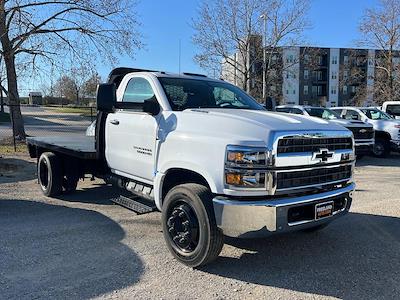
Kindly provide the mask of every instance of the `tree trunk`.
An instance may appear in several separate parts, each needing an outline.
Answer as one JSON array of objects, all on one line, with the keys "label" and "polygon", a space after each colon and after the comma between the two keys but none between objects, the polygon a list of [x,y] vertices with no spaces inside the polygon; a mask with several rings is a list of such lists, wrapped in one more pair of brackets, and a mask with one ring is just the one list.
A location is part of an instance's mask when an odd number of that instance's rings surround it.
[{"label": "tree trunk", "polygon": [[18,138],[24,140],[26,136],[24,128],[24,124],[20,108],[20,101],[18,92],[16,71],[15,68],[15,59],[14,54],[9,54],[7,53],[4,57],[5,61],[7,76],[8,90],[8,94],[10,113],[11,119],[14,125],[14,135]]},{"label": "tree trunk", "polygon": [[24,140],[26,136],[24,128],[24,124],[20,108],[20,101],[18,93],[17,78],[15,64],[15,54],[10,41],[7,30],[6,25],[6,17],[4,9],[4,1],[0,1],[0,38],[3,52],[3,56],[6,68],[7,81],[8,87],[8,96],[11,120],[13,123],[14,132],[14,136],[20,139]]}]

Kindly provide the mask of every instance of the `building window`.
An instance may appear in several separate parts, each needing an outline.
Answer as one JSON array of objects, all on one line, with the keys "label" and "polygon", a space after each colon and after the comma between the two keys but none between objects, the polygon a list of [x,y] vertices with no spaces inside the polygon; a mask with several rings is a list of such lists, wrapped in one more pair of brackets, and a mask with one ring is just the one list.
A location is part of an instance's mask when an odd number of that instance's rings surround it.
[{"label": "building window", "polygon": [[346,54],[344,57],[344,64],[348,64],[349,62],[349,58]]},{"label": "building window", "polygon": [[348,71],[346,70],[343,71],[343,76],[344,80],[347,80],[348,78]]},{"label": "building window", "polygon": [[351,91],[352,93],[356,93],[356,86],[351,86]]},{"label": "building window", "polygon": [[287,63],[293,63],[293,55],[289,55],[286,60]]},{"label": "building window", "polygon": [[337,72],[335,71],[333,71],[331,77],[333,79],[337,79]]},{"label": "building window", "polygon": [[317,86],[312,86],[312,94],[315,95],[317,94]]},{"label": "building window", "polygon": [[347,93],[347,88],[348,90],[347,85],[344,85],[343,88],[343,94],[346,95]]},{"label": "building window", "polygon": [[303,93],[304,95],[308,95],[308,85],[305,85],[303,88]]},{"label": "building window", "polygon": [[308,80],[309,78],[309,71],[308,70],[304,70],[304,80]]},{"label": "building window", "polygon": [[286,90],[286,94],[288,95],[289,94],[289,90]]},{"label": "building window", "polygon": [[293,90],[293,94],[296,94],[296,90]]},{"label": "building window", "polygon": [[317,86],[317,94],[318,96],[322,95],[322,86]]},{"label": "building window", "polygon": [[332,86],[331,89],[331,94],[335,95],[336,93],[337,95],[337,87],[336,86]]},{"label": "building window", "polygon": [[337,64],[337,56],[333,56],[332,59],[332,64]]},{"label": "building window", "polygon": [[318,57],[317,55],[317,59],[318,65],[322,65],[323,63],[323,57],[319,55]]},{"label": "building window", "polygon": [[309,58],[310,58],[308,54],[306,54],[305,53],[304,58],[305,63],[308,63],[309,62]]},{"label": "building window", "polygon": [[255,88],[255,78],[252,78],[251,81],[251,88]]}]

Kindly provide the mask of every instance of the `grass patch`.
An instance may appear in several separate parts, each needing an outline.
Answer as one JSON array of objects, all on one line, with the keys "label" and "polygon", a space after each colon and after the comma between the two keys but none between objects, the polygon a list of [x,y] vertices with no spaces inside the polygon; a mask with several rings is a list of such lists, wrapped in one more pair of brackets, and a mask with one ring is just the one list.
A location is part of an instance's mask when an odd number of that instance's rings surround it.
[{"label": "grass patch", "polygon": [[6,139],[8,140],[1,140],[0,143],[0,156],[3,155],[9,154],[24,153],[28,153],[27,145],[24,143],[26,142],[16,141],[16,151],[14,150],[14,146],[12,140]]},{"label": "grass patch", "polygon": [[8,123],[12,120],[10,120],[10,115],[8,113],[0,112],[0,123]]},{"label": "grass patch", "polygon": [[45,109],[50,110],[53,112],[61,113],[65,113],[78,114],[82,116],[89,117],[90,117],[92,113],[94,117],[96,114],[96,108],[92,108],[92,110],[90,107],[86,108],[82,108],[66,107],[48,107]]}]

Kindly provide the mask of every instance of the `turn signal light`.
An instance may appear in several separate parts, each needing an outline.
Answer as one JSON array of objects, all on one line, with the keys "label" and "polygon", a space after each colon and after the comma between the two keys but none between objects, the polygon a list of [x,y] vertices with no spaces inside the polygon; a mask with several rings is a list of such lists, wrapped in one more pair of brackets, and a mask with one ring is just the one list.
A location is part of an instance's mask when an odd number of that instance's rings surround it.
[{"label": "turn signal light", "polygon": [[242,184],[242,176],[241,174],[227,173],[226,176],[226,183],[232,185],[237,185],[237,186]]}]

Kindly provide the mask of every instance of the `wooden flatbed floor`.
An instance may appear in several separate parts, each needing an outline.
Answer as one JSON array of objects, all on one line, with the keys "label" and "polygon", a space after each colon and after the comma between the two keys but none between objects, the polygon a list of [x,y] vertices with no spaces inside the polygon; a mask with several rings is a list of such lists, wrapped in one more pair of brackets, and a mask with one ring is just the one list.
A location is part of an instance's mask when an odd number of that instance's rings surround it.
[{"label": "wooden flatbed floor", "polygon": [[93,160],[97,158],[95,147],[95,141],[94,137],[83,136],[69,137],[52,137],[30,137],[26,139],[27,144],[42,148],[51,151],[57,152],[79,158]]}]

